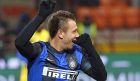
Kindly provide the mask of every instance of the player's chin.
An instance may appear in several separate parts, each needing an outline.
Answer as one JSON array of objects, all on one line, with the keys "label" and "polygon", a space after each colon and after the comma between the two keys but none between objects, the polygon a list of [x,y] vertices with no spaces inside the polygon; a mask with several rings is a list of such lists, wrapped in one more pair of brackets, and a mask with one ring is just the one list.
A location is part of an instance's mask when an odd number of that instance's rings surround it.
[{"label": "player's chin", "polygon": [[67,50],[71,50],[72,48],[70,45],[67,49]]},{"label": "player's chin", "polygon": [[74,45],[74,44],[73,42],[70,46],[69,44],[69,49],[72,49]]}]

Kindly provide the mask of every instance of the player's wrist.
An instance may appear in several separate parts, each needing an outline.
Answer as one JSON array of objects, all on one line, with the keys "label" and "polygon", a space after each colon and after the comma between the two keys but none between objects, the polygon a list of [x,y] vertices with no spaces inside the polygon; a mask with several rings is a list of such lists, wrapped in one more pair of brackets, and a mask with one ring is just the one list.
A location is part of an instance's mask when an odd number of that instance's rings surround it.
[{"label": "player's wrist", "polygon": [[39,23],[41,23],[46,19],[42,17],[43,16],[37,15],[34,17],[34,22]]}]

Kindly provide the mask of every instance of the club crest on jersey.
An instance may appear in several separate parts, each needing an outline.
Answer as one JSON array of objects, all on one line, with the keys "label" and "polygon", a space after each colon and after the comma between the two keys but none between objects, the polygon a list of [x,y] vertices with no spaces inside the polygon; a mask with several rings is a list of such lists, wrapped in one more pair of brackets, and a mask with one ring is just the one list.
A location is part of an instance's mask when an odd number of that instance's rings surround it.
[{"label": "club crest on jersey", "polygon": [[77,66],[77,63],[75,58],[71,56],[70,56],[68,60],[70,69],[74,70]]}]

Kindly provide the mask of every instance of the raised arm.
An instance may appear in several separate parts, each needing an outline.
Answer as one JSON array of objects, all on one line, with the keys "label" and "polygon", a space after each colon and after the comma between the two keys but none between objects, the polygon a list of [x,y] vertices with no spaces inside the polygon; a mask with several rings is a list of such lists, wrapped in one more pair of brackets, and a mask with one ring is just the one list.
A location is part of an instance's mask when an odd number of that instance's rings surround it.
[{"label": "raised arm", "polygon": [[41,47],[39,43],[34,43],[33,45],[30,41],[31,38],[34,33],[40,25],[48,16],[49,15],[52,13],[55,5],[55,2],[51,0],[42,0],[40,4],[39,9],[36,16],[27,24],[19,34],[16,39],[15,41],[15,45],[19,52],[28,59],[35,58],[36,58],[36,57],[40,52],[41,51]]},{"label": "raised arm", "polygon": [[106,81],[107,76],[107,72],[106,71],[103,63],[101,59],[100,58],[100,57],[96,51],[93,45],[92,44],[90,37],[88,34],[85,34],[81,35],[78,39],[77,37],[77,41],[74,43],[76,43],[82,47],[85,54],[87,54],[87,56],[84,56],[82,60],[81,67],[82,70],[87,74],[98,81]]}]

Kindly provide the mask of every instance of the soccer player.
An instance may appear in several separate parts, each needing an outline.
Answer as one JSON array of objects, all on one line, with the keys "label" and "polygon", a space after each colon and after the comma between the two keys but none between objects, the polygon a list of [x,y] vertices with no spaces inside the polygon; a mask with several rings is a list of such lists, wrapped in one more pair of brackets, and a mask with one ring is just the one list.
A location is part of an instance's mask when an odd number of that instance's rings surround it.
[{"label": "soccer player", "polygon": [[[16,47],[21,54],[26,58],[28,59],[28,81],[76,81],[76,78],[79,72],[79,70],[81,70],[90,76],[98,81],[104,81],[106,80],[107,74],[104,66],[92,43],[90,38],[88,34],[84,34],[80,36],[79,35],[77,31],[76,20],[73,14],[67,11],[60,10],[56,12],[53,13],[55,2],[51,0],[42,0],[37,14],[34,18],[34,19],[29,22],[19,34],[16,39],[15,43]],[[47,17],[47,26],[50,33],[50,38],[49,42],[41,42],[41,41],[34,43],[30,43],[30,39],[39,26]]]}]

